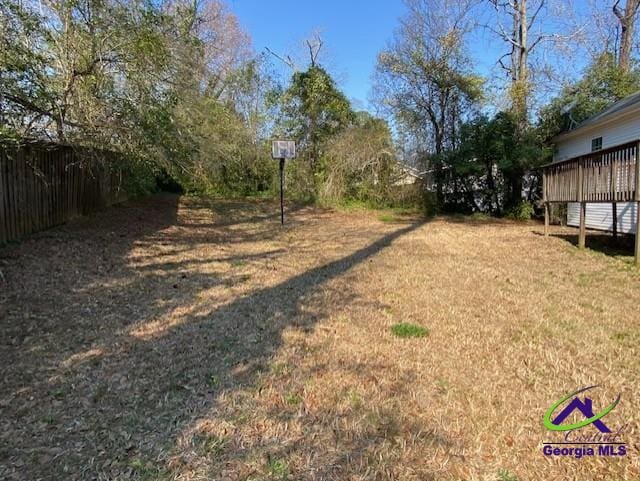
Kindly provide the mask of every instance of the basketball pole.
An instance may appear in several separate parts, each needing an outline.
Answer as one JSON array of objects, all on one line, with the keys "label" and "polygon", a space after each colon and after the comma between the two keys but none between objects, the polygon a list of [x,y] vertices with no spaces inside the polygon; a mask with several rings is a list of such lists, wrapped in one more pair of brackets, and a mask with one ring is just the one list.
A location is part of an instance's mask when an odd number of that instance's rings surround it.
[{"label": "basketball pole", "polygon": [[280,184],[280,203],[281,225],[284,226],[284,174],[285,160],[295,158],[296,149],[295,145],[295,141],[287,140],[272,140],[272,158],[275,160],[279,160]]},{"label": "basketball pole", "polygon": [[285,159],[280,157],[279,167],[280,173],[280,196],[281,218],[281,225],[284,225],[284,191],[283,193],[284,187],[284,169]]}]

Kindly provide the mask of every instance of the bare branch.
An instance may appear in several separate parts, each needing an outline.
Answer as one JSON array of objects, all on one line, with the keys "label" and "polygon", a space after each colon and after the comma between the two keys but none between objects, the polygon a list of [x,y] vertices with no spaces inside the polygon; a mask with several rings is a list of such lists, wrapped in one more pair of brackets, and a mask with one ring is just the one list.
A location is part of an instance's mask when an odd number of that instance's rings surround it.
[{"label": "bare branch", "polygon": [[296,71],[298,70],[297,67],[294,62],[289,55],[283,56],[280,55],[276,53],[268,47],[265,47],[265,50],[272,55],[282,62],[295,72]]},{"label": "bare branch", "polygon": [[499,58],[497,62],[501,67],[504,70],[508,73],[511,74],[513,70],[512,68],[507,66],[503,61],[503,59],[507,57],[511,57],[512,54],[510,52],[503,55]]},{"label": "bare branch", "polygon": [[582,32],[586,26],[584,25],[578,29],[570,34],[566,35],[554,34],[545,34],[541,35],[532,42],[528,50],[530,52],[540,43],[544,41],[557,41],[557,42],[570,40],[578,35]]},{"label": "bare branch", "polygon": [[534,13],[530,18],[529,23],[529,28],[533,27],[534,24],[538,15],[542,9],[546,2],[545,0],[540,0],[538,7]]},{"label": "bare branch", "polygon": [[480,26],[489,30],[493,33],[499,36],[501,39],[517,48],[521,48],[520,43],[516,41],[513,37],[513,35],[506,31],[502,25],[502,24],[498,23],[499,30],[496,30],[493,26],[486,24]]},{"label": "bare branch", "polygon": [[623,20],[625,15],[624,14],[622,10],[619,7],[620,0],[616,0],[612,8],[613,12],[618,19]]},{"label": "bare branch", "polygon": [[310,57],[310,62],[312,67],[316,66],[318,56],[323,45],[323,42],[320,36],[317,33],[315,36],[315,42],[312,43],[312,41],[308,39],[305,42],[308,48]]}]

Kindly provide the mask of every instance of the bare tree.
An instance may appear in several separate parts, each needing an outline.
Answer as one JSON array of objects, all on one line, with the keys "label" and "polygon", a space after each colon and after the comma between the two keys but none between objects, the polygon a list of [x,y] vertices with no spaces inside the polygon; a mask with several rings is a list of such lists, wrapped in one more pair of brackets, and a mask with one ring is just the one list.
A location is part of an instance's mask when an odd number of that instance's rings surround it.
[{"label": "bare tree", "polygon": [[317,63],[320,52],[322,48],[323,44],[322,38],[320,37],[319,33],[315,33],[311,39],[307,39],[305,42],[309,52],[310,62],[311,67],[315,67]]},{"label": "bare tree", "polygon": [[[378,56],[375,91],[379,103],[395,120],[397,125],[412,137],[412,141],[423,154],[427,151],[431,159],[439,159],[440,155],[456,146],[458,127],[463,118],[464,111],[480,97],[482,82],[479,77],[468,70],[469,63],[465,53],[465,37],[472,25],[470,11],[475,2],[464,2],[449,0],[412,0],[407,2],[409,13],[404,19],[393,44]],[[432,167],[436,172],[436,184],[439,201],[443,199],[441,177],[442,165],[440,160],[434,160]]]},{"label": "bare tree", "polygon": [[230,12],[226,4],[219,0],[205,0],[198,3],[195,13],[198,20],[194,33],[203,43],[203,63],[205,79],[210,93],[216,98],[224,97],[231,85],[234,73],[253,58],[254,53],[251,47],[251,40],[248,34],[241,27],[236,16]]},{"label": "bare tree", "polygon": [[[308,54],[309,58],[309,67],[314,67],[319,65],[319,59],[321,51],[324,45],[320,32],[318,30],[314,30],[303,42],[305,53],[304,55]],[[299,55],[294,55],[300,61],[296,61],[291,54],[280,54],[265,46],[265,50],[288,67],[291,71],[296,72],[300,70],[299,63],[303,63]]]},{"label": "bare tree", "polygon": [[268,47],[265,47],[265,50],[270,54],[283,63],[288,67],[295,73],[298,69],[297,65],[293,59],[289,54],[279,54],[274,51]]},{"label": "bare tree", "polygon": [[[571,7],[571,2],[557,2],[553,0],[489,0],[495,11],[495,18],[486,26],[508,45],[509,51],[497,60],[509,77],[512,110],[518,119],[520,126],[524,128],[528,121],[534,89],[534,54],[543,43],[549,45],[542,53],[547,54],[550,45],[555,49],[576,39],[585,28],[584,24],[571,27],[565,24],[559,25],[558,17]],[[546,72],[549,76],[549,65],[544,62],[536,69],[538,73]]]},{"label": "bare tree", "polygon": [[[537,0],[531,14],[529,12],[530,0],[490,0],[497,12],[503,11],[510,18],[511,24],[507,29],[498,19],[497,28],[490,27],[499,37],[510,45],[510,51],[501,57],[498,62],[510,76],[511,86],[511,94],[514,112],[522,121],[526,121],[528,114],[528,100],[530,88],[529,55],[546,36],[540,35],[531,40],[529,34],[545,4],[546,0]],[[507,57],[511,60],[507,65],[503,60]]]}]

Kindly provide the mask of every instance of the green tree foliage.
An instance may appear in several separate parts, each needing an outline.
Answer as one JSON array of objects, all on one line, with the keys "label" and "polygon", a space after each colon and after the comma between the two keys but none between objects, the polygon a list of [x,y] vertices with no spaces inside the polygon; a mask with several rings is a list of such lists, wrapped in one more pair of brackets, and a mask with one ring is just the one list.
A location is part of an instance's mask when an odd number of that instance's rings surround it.
[{"label": "green tree foliage", "polygon": [[465,117],[482,95],[483,80],[470,70],[464,42],[469,20],[468,2],[449,2],[445,0],[412,0],[408,2],[409,12],[404,20],[393,44],[379,55],[376,70],[376,94],[379,105],[395,120],[397,126],[413,146],[414,153],[424,159],[425,167],[434,172],[438,201],[444,202],[443,178],[446,167],[443,162],[447,151],[455,148],[460,127]]},{"label": "green tree foliage", "polygon": [[363,201],[379,205],[389,201],[393,196],[391,183],[394,169],[396,165],[395,151],[389,126],[384,120],[376,118],[365,112],[356,112],[354,123],[344,129],[329,141],[326,156],[323,160],[323,183],[320,194],[323,200],[333,202],[346,199]]},{"label": "green tree foliage", "polygon": [[463,211],[482,211],[497,215],[501,215],[519,209],[522,202],[522,178],[544,159],[542,144],[531,128],[524,135],[518,130],[518,118],[511,112],[500,112],[492,118],[481,116],[463,125],[461,129],[459,147],[447,154],[446,162],[451,167],[446,171],[447,193],[447,207],[452,210]]},{"label": "green tree foliage", "polygon": [[[497,214],[526,215],[531,209],[522,205],[536,200],[540,189],[538,166],[551,160],[549,141],[560,131],[569,127],[569,120],[578,123],[616,101],[640,89],[640,76],[634,63],[621,68],[621,59],[606,51],[597,57],[581,79],[573,82],[562,90],[560,96],[543,109],[537,126],[530,123],[529,111],[534,95],[533,80],[539,80],[541,73],[554,71],[535,64],[555,46],[579,37],[580,30],[555,33],[557,26],[545,20],[549,14],[546,1],[498,2],[453,2],[449,0],[407,0],[408,11],[392,44],[379,54],[376,81],[377,101],[392,119],[402,145],[404,161],[414,165],[422,165],[428,172],[427,188],[435,190],[440,207],[462,211],[482,210]],[[488,28],[509,44],[510,52],[496,61],[510,74],[507,84],[502,86],[506,104],[500,107],[507,110],[491,118],[477,115],[482,97],[483,82],[470,68],[466,51],[467,33],[474,29],[472,18],[489,5],[494,6],[493,16],[488,20]],[[571,119],[562,112],[571,108]]]},{"label": "green tree foliage", "polygon": [[[46,41],[46,34],[41,28],[42,18],[14,2],[0,2],[0,50],[0,138],[19,138],[22,133],[22,119],[27,111],[31,111],[33,116],[32,123],[37,121],[42,109],[33,99],[47,99],[50,94],[46,84],[47,73],[45,68],[48,59],[46,53],[36,46]],[[29,95],[22,95],[26,91]]]},{"label": "green tree foliage", "polygon": [[337,87],[335,82],[326,70],[318,65],[312,65],[306,71],[293,73],[290,86],[281,94],[281,117],[279,129],[287,137],[297,139],[300,160],[307,162],[294,174],[300,187],[310,195],[316,195],[319,185],[323,183],[321,160],[324,156],[328,140],[350,125],[354,119],[354,114],[350,104],[345,96]]},{"label": "green tree foliage", "polygon": [[[358,122],[350,104],[326,70],[316,62],[320,44],[312,54],[310,67],[293,75],[288,86],[274,97],[274,78],[264,57],[253,55],[249,39],[234,17],[220,0],[155,2],[138,0],[87,2],[72,0],[33,3],[16,0],[0,2],[0,17],[6,27],[0,33],[0,116],[2,127],[0,135],[16,139],[37,138],[121,151],[134,180],[133,191],[145,190],[157,174],[177,180],[185,190],[224,195],[244,195],[271,189],[276,165],[270,158],[268,140],[275,134],[297,140],[301,159],[290,165],[289,181],[295,191],[316,197],[319,190],[328,195],[359,196],[376,191],[374,176],[385,175],[392,149],[389,130],[384,123],[371,118]],[[339,193],[327,185],[339,178],[346,180]]]},{"label": "green tree foliage", "polygon": [[[559,38],[578,38],[548,23],[547,1],[483,2],[472,0],[406,0],[407,12],[392,42],[378,55],[373,96],[391,124],[362,112],[356,113],[327,70],[318,61],[323,41],[318,37],[305,43],[311,63],[300,70],[290,56],[274,55],[296,72],[280,86],[266,57],[254,54],[249,38],[222,0],[96,0],[1,0],[0,13],[0,140],[43,139],[119,151],[137,183],[135,191],[147,189],[158,173],[178,181],[185,190],[224,195],[246,195],[271,189],[278,165],[270,159],[269,140],[275,136],[297,140],[299,159],[288,164],[287,183],[290,194],[334,202],[348,198],[381,204],[394,197],[393,174],[397,172],[396,152],[404,162],[430,174],[426,184],[443,207],[464,211],[483,210],[498,215],[522,210],[523,192],[531,202],[539,188],[535,167],[549,160],[550,149],[542,143],[621,98],[640,89],[640,73],[632,57],[636,1],[608,12],[615,24],[626,25],[618,57],[605,49],[585,71],[583,77],[570,83],[542,110],[538,124],[532,127],[529,114],[538,98],[537,83],[543,70],[535,65]],[[510,45],[511,52],[496,61],[511,74],[502,85],[505,103],[495,110],[509,110],[491,117],[479,115],[485,105],[484,80],[475,72],[466,46],[483,10],[489,14],[487,27]]]},{"label": "green tree foliage", "polygon": [[[596,114],[612,103],[640,90],[640,71],[633,69],[626,71],[618,67],[614,53],[604,52],[589,65],[581,79],[564,87],[558,96],[542,109],[538,127],[543,138],[549,140],[562,131],[570,128]],[[563,114],[565,107],[568,112]]]},{"label": "green tree foliage", "polygon": [[133,170],[145,178],[162,171],[181,181],[188,190],[213,190],[226,193],[243,193],[248,190],[268,188],[270,163],[265,146],[265,92],[272,87],[262,58],[253,56],[249,38],[219,0],[155,2],[137,0],[89,2],[71,0],[35,3],[7,0],[0,4],[1,21],[9,27],[0,31],[0,116],[3,136],[17,138],[46,138],[62,142],[100,147],[123,152]]}]

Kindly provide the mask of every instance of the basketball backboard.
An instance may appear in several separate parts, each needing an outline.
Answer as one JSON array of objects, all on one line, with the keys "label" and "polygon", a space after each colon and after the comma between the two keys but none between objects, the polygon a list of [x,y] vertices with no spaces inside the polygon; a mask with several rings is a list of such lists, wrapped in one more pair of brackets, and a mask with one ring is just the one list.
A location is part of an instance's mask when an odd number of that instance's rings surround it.
[{"label": "basketball backboard", "polygon": [[296,148],[295,141],[287,140],[273,140],[272,143],[272,157],[275,159],[291,159],[295,158],[296,154]]}]

